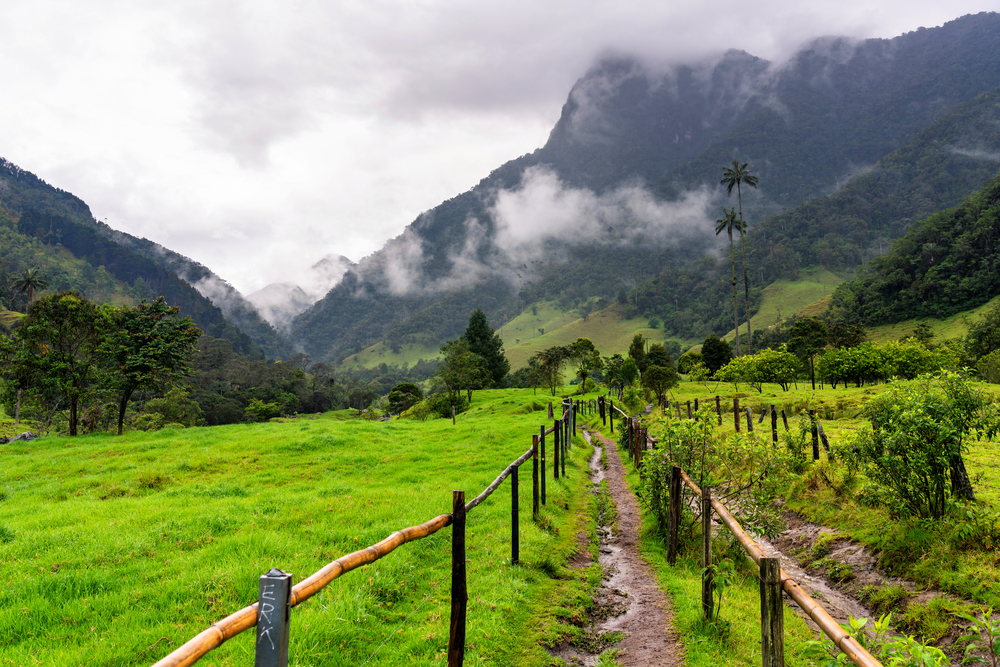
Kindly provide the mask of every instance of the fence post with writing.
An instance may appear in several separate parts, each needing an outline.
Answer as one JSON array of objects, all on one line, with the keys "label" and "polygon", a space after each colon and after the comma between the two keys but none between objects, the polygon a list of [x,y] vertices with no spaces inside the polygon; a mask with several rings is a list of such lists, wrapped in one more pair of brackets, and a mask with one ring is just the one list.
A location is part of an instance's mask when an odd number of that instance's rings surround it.
[{"label": "fence post with writing", "polygon": [[452,533],[452,565],[450,630],[447,667],[462,667],[464,658],[467,600],[465,526],[465,508],[464,491],[457,490],[453,492]]},{"label": "fence post with writing", "polygon": [[292,575],[273,567],[269,572],[260,577],[255,655],[254,667],[287,667],[288,661]]},{"label": "fence post with writing", "polygon": [[532,517],[534,521],[538,521],[539,511],[539,469],[538,446],[538,436],[534,434],[532,448],[533,448],[532,465]]},{"label": "fence post with writing", "polygon": [[702,563],[703,567],[702,582],[702,605],[703,615],[706,620],[711,621],[713,614],[713,585],[711,539],[711,490],[709,486],[703,484],[702,489],[701,509],[702,515]]},{"label": "fence post with writing", "polygon": [[671,470],[669,493],[668,536],[668,545],[667,556],[668,562],[671,566],[675,565],[678,548],[679,527],[681,512],[681,491],[682,487],[681,468],[674,465]]},{"label": "fence post with writing", "polygon": [[512,534],[511,544],[512,554],[512,564],[519,564],[519,501],[518,472],[519,466],[512,465],[510,474],[511,482],[512,503],[511,510]]},{"label": "fence post with writing", "polygon": [[763,667],[784,667],[783,646],[783,606],[780,560],[776,558],[761,558],[759,562],[759,570],[761,609],[762,663]]}]

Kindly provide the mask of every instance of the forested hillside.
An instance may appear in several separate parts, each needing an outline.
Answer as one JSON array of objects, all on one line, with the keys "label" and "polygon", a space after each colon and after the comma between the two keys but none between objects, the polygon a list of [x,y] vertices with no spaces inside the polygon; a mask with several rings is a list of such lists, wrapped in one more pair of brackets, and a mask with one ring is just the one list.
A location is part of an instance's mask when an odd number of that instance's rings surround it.
[{"label": "forested hillside", "polygon": [[171,268],[170,262],[186,261],[186,267],[200,267],[206,276],[212,274],[199,265],[148,241],[117,232],[94,220],[87,205],[77,197],[56,188],[5,160],[0,159],[0,228],[4,241],[0,248],[0,271],[12,274],[37,266],[48,277],[51,291],[75,289],[94,301],[131,302],[162,295],[211,336],[229,340],[241,355],[281,357],[289,353],[285,341],[249,307],[241,308],[237,301],[232,310],[241,316],[232,320]]},{"label": "forested hillside", "polygon": [[545,147],[499,167],[473,189],[425,213],[380,251],[361,261],[346,279],[293,324],[292,334],[313,357],[336,361],[383,338],[398,339],[422,330],[441,341],[459,329],[466,309],[480,306],[497,325],[536,300],[556,300],[567,309],[618,299],[644,314],[661,316],[678,336],[703,336],[708,330],[731,329],[731,290],[711,227],[724,207],[736,204],[717,183],[734,156],[752,165],[760,188],[743,193],[751,284],[751,315],[760,289],[811,265],[846,272],[883,251],[914,220],[957,203],[995,172],[986,156],[996,150],[994,90],[1000,85],[1000,14],[984,13],[890,39],[816,41],[780,68],[743,52],[730,52],[718,61],[657,71],[622,57],[599,64],[576,84]]},{"label": "forested hillside", "polygon": [[913,225],[903,237],[894,242],[889,252],[873,260],[860,270],[857,280],[847,282],[838,287],[832,298],[830,309],[833,318],[870,326],[921,317],[942,318],[983,305],[1000,292],[1000,177],[996,177],[981,191],[969,197],[956,208],[937,213]]}]

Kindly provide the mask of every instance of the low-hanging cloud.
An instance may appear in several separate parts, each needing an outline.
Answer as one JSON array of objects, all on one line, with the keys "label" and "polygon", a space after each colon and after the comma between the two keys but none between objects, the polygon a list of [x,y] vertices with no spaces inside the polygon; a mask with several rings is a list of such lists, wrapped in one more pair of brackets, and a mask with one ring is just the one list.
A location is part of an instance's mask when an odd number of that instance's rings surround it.
[{"label": "low-hanging cloud", "polygon": [[545,242],[550,239],[558,239],[571,243],[599,242],[611,245],[629,245],[645,242],[667,247],[676,245],[694,236],[710,236],[713,226],[708,210],[718,196],[705,187],[687,192],[677,200],[668,202],[656,199],[648,189],[637,185],[623,186],[599,196],[591,190],[566,186],[552,170],[539,166],[526,170],[518,189],[498,191],[491,213],[497,228],[495,243],[513,262],[526,262],[538,260],[545,254]]}]

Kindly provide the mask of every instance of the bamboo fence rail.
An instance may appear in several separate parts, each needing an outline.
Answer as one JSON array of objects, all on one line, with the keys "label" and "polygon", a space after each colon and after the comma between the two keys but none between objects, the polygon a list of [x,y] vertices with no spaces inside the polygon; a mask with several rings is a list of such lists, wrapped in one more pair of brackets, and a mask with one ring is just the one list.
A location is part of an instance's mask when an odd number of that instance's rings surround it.
[{"label": "bamboo fence rail", "polygon": [[[845,655],[858,667],[882,667],[881,663],[872,656],[856,639],[846,632],[836,620],[792,579],[782,569],[780,572],[782,588],[812,619]],[[738,540],[753,561],[758,564],[765,554],[743,529],[722,503],[713,498],[710,504],[726,526]],[[701,498],[701,490],[682,469],[681,474],[684,483]]]},{"label": "bamboo fence rail", "polygon": [[[395,531],[383,540],[373,545],[346,555],[331,562],[292,588],[290,606],[296,606],[314,595],[343,574],[364,565],[369,564],[387,555],[403,544],[426,537],[453,524],[454,513],[440,515],[425,523]],[[157,662],[151,667],[185,667],[194,664],[201,658],[230,639],[257,625],[258,611],[258,601],[213,624]],[[527,451],[506,467],[496,479],[479,495],[464,506],[464,512],[469,512],[492,495],[513,470],[535,455],[537,445],[533,444]],[[564,415],[556,422],[565,422],[571,419],[571,411],[564,411]],[[543,434],[553,433],[558,428],[555,424],[547,430],[543,429]]]}]

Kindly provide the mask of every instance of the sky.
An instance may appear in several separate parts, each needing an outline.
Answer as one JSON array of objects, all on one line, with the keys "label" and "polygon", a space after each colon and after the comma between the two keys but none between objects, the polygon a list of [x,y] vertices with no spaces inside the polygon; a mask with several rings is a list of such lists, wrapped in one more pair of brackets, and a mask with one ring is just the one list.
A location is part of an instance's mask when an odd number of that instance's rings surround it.
[{"label": "sky", "polygon": [[507,0],[503,3],[463,0],[169,0],[0,0],[0,156],[86,201],[95,217],[112,227],[154,241],[203,263],[246,295],[272,282],[307,282],[308,267],[324,257],[342,255],[356,261],[378,249],[424,211],[469,189],[501,164],[543,146],[575,81],[604,55],[633,55],[653,65],[697,62],[735,47],[779,63],[808,41],[819,36],[891,37],[922,27],[934,27],[965,14],[995,9],[985,0],[834,1],[765,0],[733,7],[714,2],[670,3],[659,0]]}]

